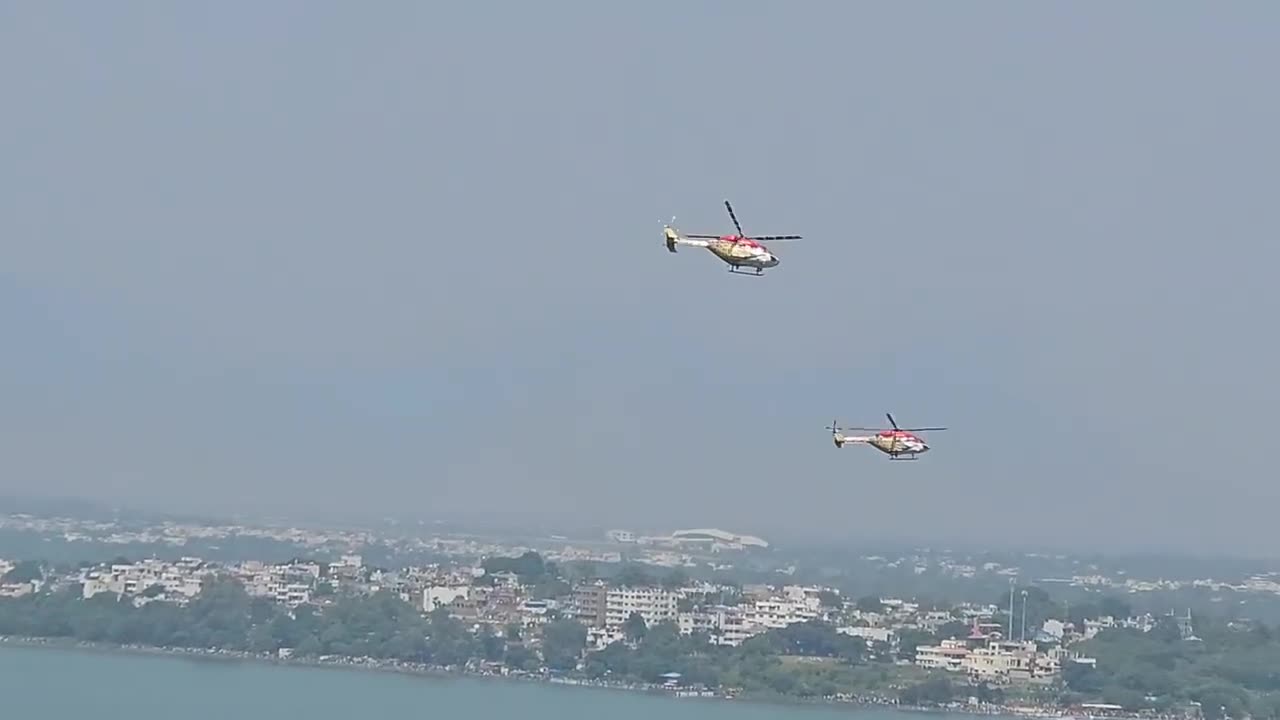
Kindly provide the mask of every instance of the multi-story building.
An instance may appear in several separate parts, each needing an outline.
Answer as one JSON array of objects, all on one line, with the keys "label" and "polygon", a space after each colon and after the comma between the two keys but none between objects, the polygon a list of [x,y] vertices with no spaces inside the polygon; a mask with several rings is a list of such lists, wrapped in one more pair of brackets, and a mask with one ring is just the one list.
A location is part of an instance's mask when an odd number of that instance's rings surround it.
[{"label": "multi-story building", "polygon": [[638,539],[633,531],[615,529],[608,531],[607,536],[610,540],[619,543],[635,543]]},{"label": "multi-story building", "polygon": [[735,607],[718,608],[717,629],[712,633],[713,641],[718,644],[736,647],[749,638],[765,631],[763,627],[753,625],[746,619],[746,614],[741,608]]},{"label": "multi-story building", "polygon": [[942,640],[938,646],[920,646],[916,648],[916,664],[922,668],[955,672],[960,672],[966,669],[965,663],[972,650],[962,641],[948,639]]},{"label": "multi-story building", "polygon": [[434,586],[426,588],[423,592],[423,611],[430,612],[441,607],[453,606],[460,600],[464,601],[468,599],[472,587],[466,585],[458,586],[448,586]]},{"label": "multi-story building", "polygon": [[1036,660],[1036,649],[1034,643],[994,642],[986,646],[973,649],[964,662],[964,669],[973,680],[987,682],[1006,682],[1013,679],[1029,679],[1035,674]]},{"label": "multi-story building", "polygon": [[753,636],[765,632],[768,628],[750,623],[744,608],[737,606],[717,606],[702,612],[678,613],[678,624],[682,633],[705,632],[710,636],[711,642],[721,645],[736,646]]},{"label": "multi-story building", "polygon": [[283,604],[290,608],[296,608],[310,601],[310,585],[298,583],[279,583],[274,588],[274,597],[276,602]]},{"label": "multi-story building", "polygon": [[897,644],[897,634],[892,628],[884,627],[856,626],[842,627],[837,630],[842,634],[861,638],[868,643],[882,643],[893,646]]},{"label": "multi-story building", "polygon": [[570,612],[571,617],[589,628],[606,628],[607,614],[607,602],[608,588],[601,582],[580,585],[574,588]]},{"label": "multi-story building", "polygon": [[1003,683],[1014,681],[1043,681],[1060,673],[1063,659],[1071,656],[1060,651],[1038,652],[1035,642],[1013,642],[993,641],[977,647],[971,647],[962,640],[943,640],[938,646],[921,646],[916,649],[916,664],[924,668],[966,673],[973,681]]},{"label": "multi-story building", "polygon": [[639,614],[649,626],[664,622],[673,622],[677,621],[679,594],[661,588],[647,587],[623,587],[621,588],[609,588],[606,593],[605,604],[605,627],[610,628],[621,627],[633,613]]},{"label": "multi-story building", "polygon": [[808,603],[803,600],[798,601],[788,598],[757,599],[747,604],[745,611],[747,623],[766,629],[781,629],[793,624],[817,619],[820,613],[816,603]]},{"label": "multi-story building", "polygon": [[100,593],[110,592],[120,596],[137,596],[145,593],[150,597],[163,596],[171,601],[184,602],[200,593],[204,577],[209,571],[202,568],[203,562],[193,558],[184,558],[176,562],[168,562],[155,559],[149,559],[134,563],[115,563],[106,568],[99,567],[86,570],[80,576],[83,597],[88,598]]}]

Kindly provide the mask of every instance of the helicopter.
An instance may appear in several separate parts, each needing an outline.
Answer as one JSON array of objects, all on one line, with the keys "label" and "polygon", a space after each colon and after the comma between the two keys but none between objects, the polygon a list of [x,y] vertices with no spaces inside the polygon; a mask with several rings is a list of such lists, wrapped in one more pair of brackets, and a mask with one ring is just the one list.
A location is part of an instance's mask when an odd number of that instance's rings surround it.
[{"label": "helicopter", "polygon": [[[923,439],[914,434],[918,432],[947,430],[945,427],[917,428],[900,428],[891,414],[886,414],[892,429],[876,428],[840,428],[835,421],[827,429],[831,431],[835,445],[839,448],[846,444],[867,444],[888,455],[890,460],[916,460],[918,455],[926,452],[930,449]],[[876,434],[867,436],[853,436],[843,434],[846,430],[872,432]]]},{"label": "helicopter", "polygon": [[[729,201],[725,199],[724,204],[737,231],[737,235],[708,235],[698,234],[682,235],[668,223],[664,225],[665,244],[669,252],[675,253],[678,245],[706,248],[717,257],[729,265],[729,273],[753,276],[762,276],[764,270],[778,266],[780,260],[764,246],[762,242],[792,241],[802,239],[797,235],[762,236],[754,237],[746,236]],[[745,268],[753,268],[755,273],[747,272]]]}]

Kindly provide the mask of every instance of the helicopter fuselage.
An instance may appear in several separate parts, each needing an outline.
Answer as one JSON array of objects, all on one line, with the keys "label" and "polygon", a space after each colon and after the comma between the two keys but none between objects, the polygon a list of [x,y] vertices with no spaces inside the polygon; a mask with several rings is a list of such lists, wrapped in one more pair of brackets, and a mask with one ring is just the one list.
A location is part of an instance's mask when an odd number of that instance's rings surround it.
[{"label": "helicopter fuselage", "polygon": [[896,459],[905,456],[913,457],[927,452],[930,448],[922,439],[911,433],[903,431],[886,431],[868,436],[853,436],[835,435],[835,442],[838,448],[848,443],[868,445]]},{"label": "helicopter fuselage", "polygon": [[776,267],[780,260],[762,244],[754,239],[738,235],[689,237],[682,235],[672,227],[664,226],[665,243],[669,252],[676,252],[677,245],[705,248],[718,258],[730,266],[730,272],[737,272],[744,268],[755,270],[755,275],[761,275],[765,269]]},{"label": "helicopter fuselage", "polygon": [[706,248],[723,261],[734,267],[748,267],[762,269],[776,267],[779,263],[779,259],[764,246],[751,240],[737,238],[731,236],[709,241]]}]

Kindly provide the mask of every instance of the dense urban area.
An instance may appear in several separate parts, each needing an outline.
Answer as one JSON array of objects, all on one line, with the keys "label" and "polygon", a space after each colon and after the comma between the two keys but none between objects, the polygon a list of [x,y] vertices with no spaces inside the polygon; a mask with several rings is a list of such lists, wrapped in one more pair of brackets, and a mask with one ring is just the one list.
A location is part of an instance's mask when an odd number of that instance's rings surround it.
[{"label": "dense urban area", "polygon": [[[1012,711],[1040,714],[1142,715],[1219,718],[1280,717],[1280,630],[1273,615],[1280,584],[1267,568],[1241,564],[1234,578],[1142,577],[1099,560],[1031,554],[1000,559],[939,550],[915,550],[894,554],[786,553],[760,538],[707,528],[648,535],[617,529],[578,541],[554,536],[511,540],[411,529],[340,530],[9,514],[0,518],[0,619],[0,636],[8,642],[60,641],[428,671],[451,671],[652,689],[688,695],[763,697]],[[1174,575],[1169,559],[1146,559],[1149,566]]]}]

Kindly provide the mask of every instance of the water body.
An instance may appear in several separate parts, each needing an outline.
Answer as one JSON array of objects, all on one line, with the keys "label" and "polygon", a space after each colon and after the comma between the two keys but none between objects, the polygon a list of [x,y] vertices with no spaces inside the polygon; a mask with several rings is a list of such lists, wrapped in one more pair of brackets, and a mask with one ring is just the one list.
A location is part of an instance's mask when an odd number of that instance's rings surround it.
[{"label": "water body", "polygon": [[[186,720],[246,720],[296,718],[311,720],[346,720],[374,717],[450,717],[566,720],[589,717],[622,720],[778,720],[800,718],[815,720],[912,720],[913,714],[885,710],[844,707],[791,707],[733,701],[686,699],[626,692],[485,679],[416,677],[375,672],[282,666],[261,663],[104,653],[59,649],[0,647],[0,706],[4,717],[50,720],[182,718]],[[962,716],[928,715],[929,720],[960,720]]]}]

